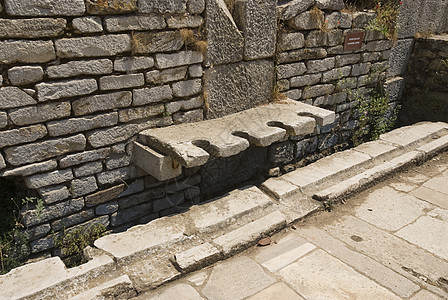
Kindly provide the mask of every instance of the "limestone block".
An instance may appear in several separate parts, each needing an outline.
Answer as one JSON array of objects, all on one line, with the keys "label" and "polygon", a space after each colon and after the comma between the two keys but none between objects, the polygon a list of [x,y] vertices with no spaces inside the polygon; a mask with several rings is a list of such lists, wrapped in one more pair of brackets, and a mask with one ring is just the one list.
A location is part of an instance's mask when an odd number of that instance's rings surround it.
[{"label": "limestone block", "polygon": [[208,95],[207,101],[209,105],[209,110],[207,113],[207,118],[215,118],[244,110],[266,102],[270,101],[272,95],[274,74],[274,69],[273,62],[265,60],[257,60],[259,61],[247,62],[217,66],[208,70],[205,75],[207,79],[205,83],[205,90]]},{"label": "limestone block", "polygon": [[3,157],[0,153],[0,169],[2,169],[6,167],[6,165]]},{"label": "limestone block", "polygon": [[277,68],[277,77],[278,79],[289,78],[294,76],[298,76],[304,74],[307,70],[307,69],[304,63],[300,62],[298,63],[289,64],[283,65],[278,65]]},{"label": "limestone block", "polygon": [[53,230],[58,231],[56,230],[60,230],[63,228],[67,228],[78,224],[83,223],[92,219],[96,216],[95,215],[93,208],[88,210],[84,210],[73,214],[51,222],[51,226]]},{"label": "limestone block", "polygon": [[168,52],[180,50],[184,44],[184,40],[181,36],[179,31],[169,31],[165,32],[140,32],[134,33],[133,38],[133,51],[138,54],[144,54],[162,52]]},{"label": "limestone block", "polygon": [[326,10],[340,10],[344,9],[345,5],[343,0],[317,0],[315,1],[316,3],[315,4],[319,9]]},{"label": "limestone block", "polygon": [[76,178],[77,177],[83,177],[101,172],[103,168],[101,161],[93,161],[95,162],[90,162],[80,166],[81,167],[73,168],[73,172]]},{"label": "limestone block", "polygon": [[192,14],[200,14],[204,11],[205,7],[205,0],[188,0],[187,5],[188,11]]},{"label": "limestone block", "polygon": [[97,60],[89,60],[71,61],[67,63],[59,65],[49,66],[46,73],[51,78],[60,78],[73,77],[83,75],[100,75],[112,73],[113,69],[113,64],[111,60],[107,59],[99,59]]},{"label": "limestone block", "polygon": [[11,84],[16,85],[25,85],[37,82],[43,79],[43,77],[44,73],[42,67],[38,66],[23,66],[19,67],[14,67],[8,70],[8,80],[9,78]]},{"label": "limestone block", "polygon": [[175,264],[182,270],[187,272],[198,268],[207,266],[209,262],[213,262],[220,257],[221,254],[219,250],[210,243],[206,242],[206,243],[200,245],[189,249],[180,253],[179,253],[174,256]]},{"label": "limestone block", "polygon": [[180,67],[163,70],[162,71],[156,70],[151,71],[146,73],[146,81],[149,83],[158,84],[169,83],[167,82],[178,81],[184,79],[186,76],[187,70],[187,66],[183,66],[185,67]]},{"label": "limestone block", "polygon": [[65,169],[63,170],[59,170],[48,173],[33,175],[29,177],[25,178],[25,182],[28,188],[34,189],[43,187],[51,185],[59,184],[73,179],[73,174],[71,169]]},{"label": "limestone block", "polygon": [[31,226],[43,223],[49,220],[58,218],[80,211],[84,206],[84,200],[82,197],[77,199],[69,199],[59,203],[49,206],[45,207],[42,213],[40,218],[35,218],[35,210],[28,210],[23,212],[22,215],[24,222],[25,226]]},{"label": "limestone block", "polygon": [[385,90],[390,102],[395,102],[400,100],[403,93],[404,87],[404,79],[401,77],[396,77],[388,79],[385,83]]},{"label": "limestone block", "polygon": [[338,29],[334,29],[327,32],[327,45],[329,46],[333,46],[342,45],[344,42],[344,34],[342,30]]},{"label": "limestone block", "polygon": [[318,12],[318,16],[313,16],[310,11],[306,11],[289,20],[288,25],[295,29],[300,30],[314,30],[319,29],[324,19],[324,13],[322,12]]},{"label": "limestone block", "polygon": [[20,89],[16,87],[3,87],[5,88],[0,88],[0,109],[5,109],[19,107],[28,105],[32,105],[37,103],[33,98],[26,93],[24,92]]},{"label": "limestone block", "polygon": [[55,50],[52,41],[42,41],[8,40],[0,41],[0,62],[5,64],[9,64],[17,62],[22,63],[43,63],[51,61],[56,58]]},{"label": "limestone block", "polygon": [[41,83],[36,85],[38,101],[41,102],[60,99],[69,97],[80,96],[90,94],[97,90],[98,90],[98,85],[95,79],[80,79],[78,80],[71,80],[49,83]]},{"label": "limestone block", "polygon": [[32,175],[36,173],[39,173],[52,170],[56,168],[57,164],[56,160],[50,160],[45,162],[32,164],[0,172],[0,176],[5,176],[3,177],[12,176],[27,176]]},{"label": "limestone block", "polygon": [[103,149],[87,151],[80,153],[69,155],[64,156],[59,162],[60,167],[65,168],[71,166],[93,161],[104,159],[110,152],[110,148],[103,148]]},{"label": "limestone block", "polygon": [[226,64],[240,61],[243,59],[244,45],[244,39],[233,19],[223,0],[206,0],[206,14],[207,20],[206,25],[207,39],[207,59],[214,65]]},{"label": "limestone block", "polygon": [[145,203],[129,208],[120,210],[117,212],[111,215],[111,225],[114,226],[118,226],[140,218],[146,215],[149,215],[152,211],[152,203]]},{"label": "limestone block", "polygon": [[102,22],[100,17],[90,16],[89,17],[85,17],[77,18],[73,19],[72,24],[75,31],[75,32],[84,33],[98,33],[103,31],[103,29]]},{"label": "limestone block", "polygon": [[249,60],[267,58],[273,56],[276,48],[277,24],[276,8],[277,4],[277,0],[267,0],[263,1],[253,0],[236,0],[234,12],[236,22],[243,33],[244,41],[244,59]]},{"label": "limestone block", "polygon": [[166,111],[169,113],[174,113],[180,110],[189,110],[202,107],[204,103],[204,101],[202,97],[197,97],[186,100],[183,100],[174,102],[170,102],[166,104]]},{"label": "limestone block", "polygon": [[135,164],[160,181],[164,181],[170,179],[180,176],[182,173],[182,166],[170,157],[161,154],[148,147],[134,141],[135,149],[134,157],[133,159]]},{"label": "limestone block", "polygon": [[102,77],[99,80],[99,84],[100,90],[107,90],[122,89],[136,87],[142,87],[145,83],[144,75],[140,73],[141,74],[118,75],[114,75]]},{"label": "limestone block", "polygon": [[143,123],[135,124],[128,124],[117,126],[111,128],[105,129],[100,129],[92,132],[88,134],[88,140],[92,147],[97,148],[113,144],[124,141],[132,137],[132,136],[145,129],[151,128],[159,126],[165,126],[173,124],[171,118],[153,118],[148,121]]},{"label": "limestone block", "polygon": [[268,214],[263,217],[245,225],[240,227],[213,240],[214,243],[222,248],[224,255],[229,255],[243,248],[255,243],[260,238],[281,228],[286,225],[286,217],[279,211],[275,211],[275,212]]},{"label": "limestone block", "polygon": [[0,132],[0,148],[13,145],[32,142],[38,139],[42,138],[47,135],[47,130],[44,125],[40,124],[39,125],[35,125],[27,127],[22,127],[22,128],[3,131]]},{"label": "limestone block", "polygon": [[201,109],[197,109],[199,110],[194,110],[186,112],[178,112],[173,115],[173,120],[175,124],[185,123],[196,122],[204,120],[204,111]]},{"label": "limestone block", "polygon": [[168,18],[167,21],[168,27],[173,29],[188,28],[194,28],[199,27],[203,24],[204,20],[201,16],[188,16],[181,15],[183,16],[173,16]]},{"label": "limestone block", "polygon": [[201,65],[199,64],[195,65],[193,65],[189,66],[188,71],[189,75],[194,78],[201,77],[202,77],[203,73],[203,69]]},{"label": "limestone block", "polygon": [[130,108],[122,110],[119,111],[119,121],[123,123],[129,122],[135,120],[148,118],[153,116],[162,115],[165,111],[165,106],[162,104],[156,104],[158,105],[146,106],[142,106],[134,108]]},{"label": "limestone block", "polygon": [[55,42],[58,57],[64,58],[81,57],[115,56],[122,53],[131,51],[131,37],[127,34],[118,34],[114,35],[107,35],[91,37],[69,38],[60,39]]},{"label": "limestone block", "polygon": [[202,80],[200,79],[192,79],[194,80],[181,81],[173,83],[172,86],[173,95],[177,97],[187,97],[195,95],[201,92],[202,84]]},{"label": "limestone block", "polygon": [[166,190],[165,186],[162,187],[158,186],[160,187],[155,187],[148,189],[144,192],[136,195],[132,195],[131,197],[127,197],[121,198],[121,193],[119,200],[118,200],[120,208],[128,208],[142,203],[149,202],[153,200],[162,198],[166,196]]},{"label": "limestone block", "polygon": [[100,205],[95,208],[95,213],[98,215],[104,215],[111,214],[117,211],[119,207],[118,208],[118,203],[117,201],[113,201],[111,202],[105,203]]},{"label": "limestone block", "polygon": [[47,124],[49,135],[53,137],[62,135],[66,135],[79,132],[86,131],[97,128],[112,126],[118,123],[118,115],[116,111],[111,113],[98,115],[79,118],[72,118],[64,120],[58,121],[52,121]]},{"label": "limestone block", "polygon": [[294,77],[290,79],[291,88],[292,87],[299,87],[313,85],[320,82],[321,78],[322,78],[322,74],[318,73],[320,74],[312,74]]},{"label": "limestone block", "polygon": [[115,186],[105,190],[100,191],[90,195],[86,196],[85,200],[87,208],[88,207],[95,206],[100,204],[105,203],[116,198],[125,189],[125,185],[124,184],[120,184],[120,185]]},{"label": "limestone block", "polygon": [[329,70],[334,68],[335,64],[335,59],[336,58],[332,57],[331,58],[327,58],[319,60],[311,60],[306,62],[307,68],[307,72],[310,73],[315,73]]},{"label": "limestone block", "polygon": [[117,169],[104,172],[97,175],[98,182],[100,185],[111,184],[122,182],[133,177],[135,177],[136,172],[135,167],[134,167],[128,166],[130,167],[125,167]]},{"label": "limestone block", "polygon": [[87,1],[86,4],[88,13],[91,14],[105,15],[112,14],[120,14],[129,13],[137,10],[137,0],[104,0],[102,1]]},{"label": "limestone block", "polygon": [[65,185],[58,185],[56,186],[46,187],[38,189],[39,194],[46,204],[51,204],[66,199],[70,197],[70,193],[68,189]]},{"label": "limestone block", "polygon": [[50,232],[51,228],[49,224],[44,224],[31,228],[30,228],[24,231],[25,236],[30,240],[32,241],[40,238],[45,236]]},{"label": "limestone block", "polygon": [[345,102],[347,98],[347,94],[345,93],[338,93],[330,95],[324,96],[323,96],[316,98],[315,102],[312,104],[319,107],[333,105],[343,103]]},{"label": "limestone block", "polygon": [[375,13],[373,12],[356,12],[354,13],[353,14],[353,20],[352,27],[354,28],[358,28],[362,29],[366,27],[375,17]]},{"label": "limestone block", "polygon": [[331,84],[325,84],[321,85],[317,85],[310,87],[308,87],[304,88],[302,96],[304,100],[305,99],[331,94],[334,90],[334,86]]},{"label": "limestone block", "polygon": [[134,90],[133,97],[133,106],[145,105],[146,104],[160,102],[166,100],[171,100],[173,96],[172,91],[169,85],[165,85],[163,86],[150,88],[146,88]]},{"label": "limestone block", "polygon": [[278,55],[278,59],[277,59],[279,63],[287,63],[300,61],[304,60],[313,59],[323,58],[327,56],[327,51],[323,48],[314,48],[312,49],[304,49],[294,50],[289,52],[281,53]]},{"label": "limestone block", "polygon": [[368,73],[370,73],[369,72],[371,68],[371,64],[369,63],[359,63],[361,64],[356,64],[352,66],[352,68],[351,75],[354,76],[364,75]]},{"label": "limestone block", "polygon": [[293,0],[293,1],[284,6],[279,6],[280,12],[280,18],[283,20],[288,20],[301,13],[305,11],[312,6],[315,2],[315,0]]},{"label": "limestone block", "polygon": [[293,89],[284,93],[287,98],[295,100],[300,100],[302,95],[302,90],[298,89]]},{"label": "limestone block", "polygon": [[323,83],[327,83],[335,80],[339,80],[350,75],[352,68],[351,66],[343,66],[345,67],[337,68],[333,69],[329,71],[323,73],[322,77],[322,81]]},{"label": "limestone block", "polygon": [[314,30],[316,31],[311,31],[307,36],[307,37],[305,41],[305,45],[307,48],[320,47],[325,46],[328,42],[328,36],[327,32],[319,31],[321,30]]},{"label": "limestone block", "polygon": [[40,38],[55,37],[59,36],[63,34],[66,27],[66,19],[36,18],[33,19],[0,19],[0,38]]},{"label": "limestone block", "polygon": [[70,116],[71,112],[71,106],[69,100],[64,102],[51,102],[39,105],[20,108],[11,109],[9,112],[9,116],[13,124],[18,125],[27,125],[39,123],[46,121],[65,117]]},{"label": "limestone block", "polygon": [[72,197],[79,197],[93,192],[97,190],[98,188],[95,177],[93,176],[89,176],[91,177],[86,177],[72,180],[70,185]]},{"label": "limestone block", "polygon": [[5,7],[6,11],[9,15],[16,16],[54,16],[58,15],[67,16],[76,16],[81,15],[85,13],[85,4],[83,0],[57,0],[59,1],[51,0],[5,0]]},{"label": "limestone block", "polygon": [[407,69],[409,60],[413,47],[414,42],[413,39],[405,39],[403,40],[398,40],[395,45],[393,45],[391,53],[389,59],[389,68],[387,72],[389,77],[404,75]]},{"label": "limestone block", "polygon": [[157,12],[163,14],[186,13],[186,4],[187,0],[161,0],[157,1],[149,0],[138,0],[138,9],[140,13],[146,13]]},{"label": "limestone block", "polygon": [[5,112],[0,112],[0,129],[6,127],[8,124],[8,120],[7,113]]},{"label": "limestone block", "polygon": [[360,54],[350,54],[346,55],[339,55],[335,57],[335,67],[341,67],[346,65],[358,63],[359,62],[361,57]]},{"label": "limestone block", "polygon": [[13,165],[18,165],[42,161],[52,157],[55,157],[67,153],[84,150],[86,145],[86,138],[81,134],[70,137],[51,140],[35,143],[30,143],[25,145],[12,147],[5,149],[6,157],[7,161]]},{"label": "limestone block", "polygon": [[106,17],[104,21],[107,31],[112,32],[117,32],[135,30],[155,30],[162,29],[166,27],[165,19],[159,15],[153,15],[149,16],[126,16],[110,17]]},{"label": "limestone block", "polygon": [[79,116],[89,114],[100,111],[130,106],[132,99],[132,93],[128,91],[122,91],[113,93],[98,95],[83,98],[73,101],[73,109],[75,116]]},{"label": "limestone block", "polygon": [[158,69],[164,69],[193,64],[202,63],[203,59],[203,55],[199,52],[189,51],[182,51],[177,53],[171,54],[156,54],[155,64]]},{"label": "limestone block", "polygon": [[379,41],[372,41],[367,43],[367,51],[381,51],[390,49],[392,45],[392,42],[389,40],[381,40]]},{"label": "limestone block", "polygon": [[305,44],[305,40],[303,34],[299,32],[296,32],[292,33],[284,33],[279,36],[278,44],[277,46],[279,51],[285,51],[303,48]]},{"label": "limestone block", "polygon": [[352,27],[352,22],[353,16],[349,13],[334,12],[326,16],[326,21],[325,19],[327,29],[332,29],[339,28],[348,29]]},{"label": "limestone block", "polygon": [[133,56],[135,57],[126,57],[115,59],[114,64],[114,70],[116,71],[125,72],[141,70],[148,69],[154,66],[154,59],[151,57],[139,57]]},{"label": "limestone block", "polygon": [[[136,195],[134,194],[141,192],[145,189],[145,183],[143,179],[139,179],[127,185],[125,190],[119,194],[119,197],[124,197],[130,195],[134,195],[131,197],[136,197]],[[123,206],[120,204],[121,207],[125,207]]]}]

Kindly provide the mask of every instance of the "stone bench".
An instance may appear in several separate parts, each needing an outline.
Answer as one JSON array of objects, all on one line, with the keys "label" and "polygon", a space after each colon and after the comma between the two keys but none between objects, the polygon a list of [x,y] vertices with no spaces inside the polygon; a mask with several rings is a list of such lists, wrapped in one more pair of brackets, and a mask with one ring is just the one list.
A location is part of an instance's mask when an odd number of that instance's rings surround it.
[{"label": "stone bench", "polygon": [[182,124],[168,127],[145,130],[139,134],[139,141],[135,143],[135,150],[134,163],[158,180],[162,181],[177,177],[182,174],[182,167],[188,168],[202,166],[212,157],[228,157],[239,154],[251,145],[266,147],[276,142],[283,141],[290,136],[305,136],[318,131],[320,127],[333,124],[335,120],[335,113],[330,111],[295,101],[287,99],[216,119],[207,120],[195,123]]}]

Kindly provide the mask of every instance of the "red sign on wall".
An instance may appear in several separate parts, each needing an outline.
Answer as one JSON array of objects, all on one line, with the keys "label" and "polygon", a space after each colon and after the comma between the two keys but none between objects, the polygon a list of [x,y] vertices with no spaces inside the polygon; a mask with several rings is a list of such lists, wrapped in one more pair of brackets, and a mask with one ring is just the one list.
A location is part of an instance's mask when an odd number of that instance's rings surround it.
[{"label": "red sign on wall", "polygon": [[344,49],[344,51],[349,51],[354,50],[361,49],[364,37],[364,32],[358,32],[354,33],[348,33],[345,38]]}]

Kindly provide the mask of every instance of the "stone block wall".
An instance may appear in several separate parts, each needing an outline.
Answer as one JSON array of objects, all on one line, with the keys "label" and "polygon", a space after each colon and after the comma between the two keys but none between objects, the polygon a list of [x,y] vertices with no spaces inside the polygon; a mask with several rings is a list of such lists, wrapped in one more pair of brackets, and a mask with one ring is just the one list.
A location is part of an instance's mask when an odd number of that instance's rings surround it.
[{"label": "stone block wall", "polygon": [[[183,207],[199,201],[201,192],[207,195],[210,185],[222,185],[224,190],[241,183],[235,181],[235,173],[245,180],[287,172],[347,144],[357,124],[357,116],[352,111],[354,100],[343,89],[348,88],[364,92],[380,78],[388,77],[386,86],[394,104],[398,101],[402,88],[402,78],[413,43],[412,34],[403,32],[396,46],[379,33],[366,31],[361,50],[347,51],[342,50],[346,33],[362,31],[375,14],[366,12],[348,13],[341,11],[344,5],[342,0],[298,0],[288,1],[266,0],[59,0],[0,0],[0,175],[23,185],[28,193],[43,199],[44,209],[37,215],[33,206],[21,211],[32,255],[60,254],[55,248],[55,240],[62,230],[98,223],[117,231],[178,211]],[[205,167],[186,169],[179,178],[161,183],[133,164],[133,144],[139,132],[145,129],[219,117],[269,102],[278,91],[290,98],[335,111],[338,117],[334,125],[322,127],[311,136],[293,137],[265,148],[252,147],[234,160],[218,158],[209,161]]]},{"label": "stone block wall", "polygon": [[29,193],[43,199],[44,209],[38,216],[32,207],[22,212],[25,231],[29,238],[31,254],[54,254],[54,240],[63,228],[71,229],[81,224],[100,223],[113,230],[121,230],[137,222],[144,222],[169,213],[172,206],[195,199],[198,194],[196,187],[200,178],[192,174],[171,182],[159,182],[132,165],[133,143],[139,131],[153,127],[202,120],[204,116],[202,90],[202,63],[205,57],[194,44],[202,39],[201,28],[204,24],[205,0],[85,0],[56,1],[44,0],[0,0],[0,176],[25,183]]},{"label": "stone block wall", "polygon": [[401,124],[406,125],[421,121],[448,121],[448,34],[436,35],[426,38],[420,38],[416,39],[407,70],[406,82],[406,86],[402,101],[402,109],[399,120]]},{"label": "stone block wall", "polygon": [[[313,1],[298,1],[296,6],[289,3],[280,9],[281,22],[278,35],[276,77],[277,89],[289,98],[331,110],[337,114],[336,124],[331,128],[322,128],[319,134],[307,140],[299,142],[296,146],[296,158],[300,159],[303,155],[321,151],[349,142],[353,131],[358,126],[357,117],[353,110],[356,99],[355,94],[365,95],[371,86],[379,83],[379,77],[383,80],[388,76],[393,75],[388,72],[389,61],[393,44],[379,32],[369,31],[364,28],[376,15],[372,12],[361,12],[349,13],[340,10],[344,8],[344,1],[317,1],[316,6]],[[364,32],[364,37],[360,50],[344,51],[344,41],[348,33]],[[392,97],[391,102],[398,102],[398,97]],[[347,88],[354,92],[347,94]]]}]

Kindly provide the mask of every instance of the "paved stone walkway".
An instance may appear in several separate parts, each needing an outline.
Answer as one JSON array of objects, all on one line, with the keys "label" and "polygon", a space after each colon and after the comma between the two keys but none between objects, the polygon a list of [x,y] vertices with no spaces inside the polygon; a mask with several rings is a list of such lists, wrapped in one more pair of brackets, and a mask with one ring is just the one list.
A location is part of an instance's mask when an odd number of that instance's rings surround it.
[{"label": "paved stone walkway", "polygon": [[270,246],[254,247],[232,258],[191,274],[154,291],[139,295],[136,299],[332,299],[448,299],[448,153],[446,152],[419,166],[399,174],[347,200],[346,205],[339,205],[331,212],[320,212],[272,237]]}]

